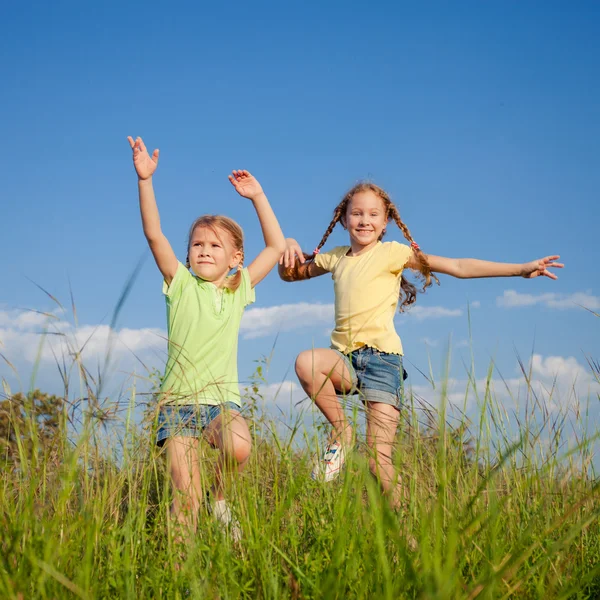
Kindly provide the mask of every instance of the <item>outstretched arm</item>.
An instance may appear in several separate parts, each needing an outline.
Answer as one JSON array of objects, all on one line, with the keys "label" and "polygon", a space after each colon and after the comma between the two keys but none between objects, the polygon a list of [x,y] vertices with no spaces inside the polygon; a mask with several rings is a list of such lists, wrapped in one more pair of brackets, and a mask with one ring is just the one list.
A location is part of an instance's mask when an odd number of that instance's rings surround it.
[{"label": "outstretched arm", "polygon": [[[558,255],[549,256],[523,264],[515,264],[494,262],[468,258],[455,259],[431,255],[426,255],[432,271],[449,275],[459,278],[509,277],[518,276],[530,279],[540,276],[545,276],[556,281],[557,276],[547,269],[554,268],[563,268],[563,263],[554,262],[559,259]],[[420,268],[417,262],[412,256],[406,265],[410,268]]]},{"label": "outstretched arm", "polygon": [[328,272],[315,264],[313,260],[308,260],[311,256],[303,252],[295,239],[291,238],[286,238],[286,248],[284,254],[280,257],[278,270],[281,279],[287,282],[299,281],[308,279],[322,275]]},{"label": "outstretched arm", "polygon": [[160,219],[152,183],[152,176],[158,166],[159,150],[155,149],[151,158],[140,136],[135,141],[129,135],[128,140],[133,151],[133,159],[135,168],[138,175],[138,184],[140,208],[144,233],[156,263],[168,286],[174,277],[178,266],[178,261],[167,239],[162,232],[160,224]]},{"label": "outstretched arm", "polygon": [[285,239],[271,206],[258,181],[246,170],[234,170],[229,177],[230,181],[240,195],[251,200],[256,211],[264,237],[265,247],[249,265],[248,270],[252,287],[256,286],[271,270],[276,264],[285,249]]}]

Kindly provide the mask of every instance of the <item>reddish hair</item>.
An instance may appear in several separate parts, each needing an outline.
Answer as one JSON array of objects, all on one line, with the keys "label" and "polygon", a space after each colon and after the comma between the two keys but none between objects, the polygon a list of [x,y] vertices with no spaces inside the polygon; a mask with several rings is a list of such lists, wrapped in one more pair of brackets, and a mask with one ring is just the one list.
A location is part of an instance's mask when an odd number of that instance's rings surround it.
[{"label": "reddish hair", "polygon": [[[370,182],[360,182],[348,191],[334,210],[333,217],[319,244],[316,248],[312,259],[325,243],[335,226],[340,221],[345,228],[345,218],[348,207],[355,194],[362,192],[371,191],[382,200],[386,213],[386,221],[389,222],[393,220],[398,226],[409,243],[415,242],[408,228],[401,219],[398,210],[385,190]],[[439,284],[439,280],[432,272],[425,254],[417,247],[412,248],[419,265],[418,272],[423,284],[421,292],[432,285],[432,280]],[[400,305],[398,310],[403,311],[404,307],[412,305],[416,299],[417,289],[414,284],[407,280],[403,273],[401,280]],[[384,229],[379,239],[381,240],[385,233]]]}]

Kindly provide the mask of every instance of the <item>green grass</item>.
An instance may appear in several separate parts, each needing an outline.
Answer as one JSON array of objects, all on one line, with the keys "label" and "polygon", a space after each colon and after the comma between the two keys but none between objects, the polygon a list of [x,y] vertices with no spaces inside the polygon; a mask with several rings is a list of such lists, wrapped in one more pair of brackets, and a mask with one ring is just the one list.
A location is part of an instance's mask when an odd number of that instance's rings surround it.
[{"label": "green grass", "polygon": [[[254,445],[251,464],[230,490],[245,535],[240,546],[233,545],[203,512],[192,543],[182,548],[169,519],[170,494],[164,457],[150,443],[150,435],[128,417],[117,456],[103,433],[106,415],[96,409],[87,413],[77,440],[68,442],[65,418],[52,441],[37,439],[35,423],[19,433],[22,440],[14,456],[4,455],[0,486],[0,598],[408,598],[600,598],[600,493],[589,463],[593,442],[582,416],[571,425],[578,427],[579,444],[567,451],[559,440],[564,415],[544,411],[534,403],[516,426],[487,389],[479,401],[479,416],[474,425],[463,418],[450,427],[442,384],[442,403],[425,427],[414,397],[398,439],[397,466],[410,491],[410,501],[403,513],[390,510],[369,473],[364,447],[353,454],[344,477],[332,484],[317,484],[310,479],[310,449],[299,449],[293,438],[305,435],[299,423],[291,423],[289,438],[280,440],[268,419],[256,415],[256,386],[249,399]],[[208,474],[215,455],[207,449],[203,458]],[[23,429],[23,422],[15,419],[14,426]],[[140,400],[132,393],[131,406]]]},{"label": "green grass", "polygon": [[[56,359],[65,387],[65,401],[61,406],[54,397],[13,395],[5,384],[0,410],[0,599],[111,598],[372,598],[383,599],[600,598],[600,491],[591,460],[599,434],[592,432],[588,414],[600,398],[590,395],[575,411],[552,401],[553,389],[541,398],[530,385],[519,400],[524,409],[511,412],[493,396],[491,366],[483,389],[475,389],[474,365],[470,367],[471,396],[477,397],[477,409],[470,420],[453,407],[447,402],[447,377],[436,383],[440,404],[432,410],[410,394],[398,438],[396,464],[411,498],[401,513],[390,510],[369,472],[367,451],[361,446],[351,457],[343,477],[331,484],[318,484],[309,478],[313,441],[299,416],[286,422],[285,437],[276,434],[282,430],[259,410],[263,367],[260,360],[248,392],[246,407],[254,442],[252,457],[244,474],[230,484],[229,494],[243,530],[243,543],[235,546],[202,510],[198,530],[184,547],[169,517],[170,491],[164,455],[152,444],[150,407],[142,424],[136,422],[133,410],[149,400],[131,388],[124,415],[117,404],[103,398],[104,370],[93,377],[82,363],[81,349],[66,341],[72,361]],[[214,451],[204,449],[205,485],[209,485]],[[587,359],[591,371],[600,382],[599,362]],[[129,285],[117,303],[113,325],[127,296]],[[74,378],[86,397],[73,399]],[[57,405],[63,408],[48,418],[43,417]],[[522,362],[523,375],[528,382],[531,375]]]}]

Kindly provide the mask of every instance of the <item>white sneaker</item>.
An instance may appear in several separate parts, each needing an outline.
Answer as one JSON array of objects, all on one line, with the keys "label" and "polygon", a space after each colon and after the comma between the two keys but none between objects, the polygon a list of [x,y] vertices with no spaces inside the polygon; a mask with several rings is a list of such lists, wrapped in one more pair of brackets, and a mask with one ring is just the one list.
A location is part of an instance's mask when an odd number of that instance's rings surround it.
[{"label": "white sneaker", "polygon": [[345,463],[345,452],[340,442],[336,441],[329,444],[326,448],[322,459],[316,458],[314,466],[311,475],[311,479],[327,482],[331,481],[338,476]]},{"label": "white sneaker", "polygon": [[208,508],[209,512],[221,526],[224,532],[229,535],[234,542],[238,542],[241,540],[242,534],[240,525],[238,521],[233,515],[230,507],[225,499],[217,501],[211,501],[209,496],[208,501]]}]

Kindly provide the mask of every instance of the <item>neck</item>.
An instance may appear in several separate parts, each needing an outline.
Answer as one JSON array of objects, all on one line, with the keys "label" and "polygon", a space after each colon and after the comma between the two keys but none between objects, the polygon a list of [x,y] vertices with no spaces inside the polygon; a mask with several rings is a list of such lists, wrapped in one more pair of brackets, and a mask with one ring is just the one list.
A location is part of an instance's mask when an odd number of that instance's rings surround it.
[{"label": "neck", "polygon": [[376,246],[379,241],[379,239],[367,245],[361,245],[351,239],[351,249],[350,254],[353,256],[357,256],[367,252],[371,249]]},{"label": "neck", "polygon": [[222,289],[224,287],[224,283],[228,273],[225,273],[225,274],[216,279],[211,281],[204,279],[201,277],[197,275],[196,276],[213,285],[218,289]]}]

